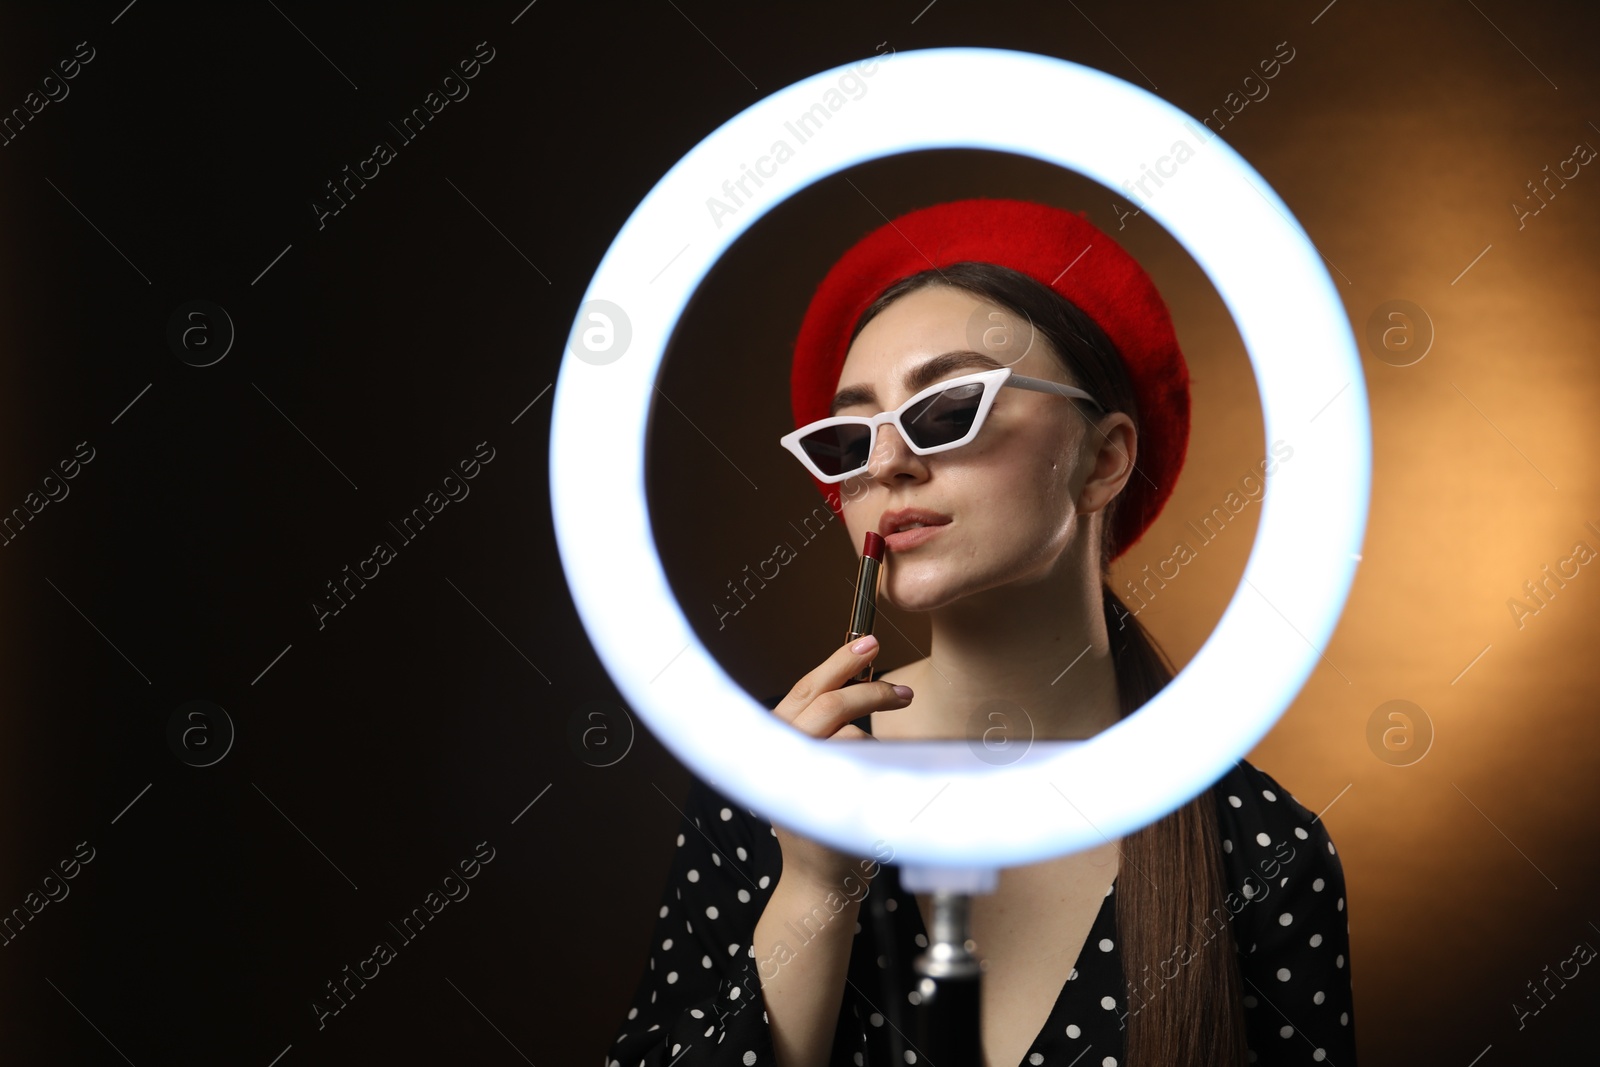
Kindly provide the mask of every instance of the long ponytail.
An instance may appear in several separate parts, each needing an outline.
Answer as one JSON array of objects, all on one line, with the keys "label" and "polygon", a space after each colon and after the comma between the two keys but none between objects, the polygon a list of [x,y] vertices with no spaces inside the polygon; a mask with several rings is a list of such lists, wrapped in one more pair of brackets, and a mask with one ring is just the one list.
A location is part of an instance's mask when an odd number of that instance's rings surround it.
[{"label": "long ponytail", "polygon": [[[1117,895],[1118,942],[1125,947],[1124,968],[1127,986],[1127,1064],[1202,1067],[1244,1065],[1246,1053],[1241,982],[1228,910],[1217,814],[1209,789],[1166,816],[1122,839]],[[1112,651],[1122,718],[1131,714],[1159,692],[1176,673],[1155,641],[1106,583],[1102,582],[1103,613]]]}]

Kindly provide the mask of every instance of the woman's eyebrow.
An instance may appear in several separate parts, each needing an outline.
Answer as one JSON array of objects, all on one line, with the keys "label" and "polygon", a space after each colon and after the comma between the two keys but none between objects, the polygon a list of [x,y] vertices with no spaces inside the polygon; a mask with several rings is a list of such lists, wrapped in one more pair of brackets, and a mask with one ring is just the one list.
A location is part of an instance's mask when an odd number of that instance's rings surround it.
[{"label": "woman's eyebrow", "polygon": [[[986,354],[970,350],[954,350],[933,357],[908,371],[903,378],[903,385],[909,394],[914,394],[944,377],[954,370],[970,368],[997,369],[1004,365]],[[840,409],[859,404],[880,405],[874,389],[869,383],[844,387],[835,396],[830,407],[830,417],[837,414]]]}]

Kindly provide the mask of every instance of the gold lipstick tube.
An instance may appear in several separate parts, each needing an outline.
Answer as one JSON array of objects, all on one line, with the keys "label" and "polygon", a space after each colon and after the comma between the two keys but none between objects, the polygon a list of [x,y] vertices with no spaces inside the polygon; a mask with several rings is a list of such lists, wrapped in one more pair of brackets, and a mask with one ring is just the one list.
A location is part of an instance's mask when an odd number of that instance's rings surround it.
[{"label": "gold lipstick tube", "polygon": [[[875,624],[877,595],[882,564],[883,539],[873,532],[868,532],[866,539],[866,549],[860,558],[857,582],[847,641],[851,643],[871,633]],[[869,662],[851,681],[862,682],[871,680],[872,666]]]}]

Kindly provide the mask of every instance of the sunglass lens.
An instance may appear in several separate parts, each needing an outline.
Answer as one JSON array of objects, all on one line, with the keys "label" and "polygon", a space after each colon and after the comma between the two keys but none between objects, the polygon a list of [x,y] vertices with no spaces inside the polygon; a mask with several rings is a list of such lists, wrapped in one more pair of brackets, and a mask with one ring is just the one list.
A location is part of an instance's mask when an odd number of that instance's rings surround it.
[{"label": "sunglass lens", "polygon": [[869,428],[858,425],[841,425],[818,430],[801,438],[800,444],[819,470],[830,477],[866,467],[869,459],[870,433]]},{"label": "sunglass lens", "polygon": [[966,383],[933,395],[915,405],[904,413],[901,419],[913,441],[920,448],[929,448],[959,440],[969,432],[983,397],[984,387],[981,383]]}]

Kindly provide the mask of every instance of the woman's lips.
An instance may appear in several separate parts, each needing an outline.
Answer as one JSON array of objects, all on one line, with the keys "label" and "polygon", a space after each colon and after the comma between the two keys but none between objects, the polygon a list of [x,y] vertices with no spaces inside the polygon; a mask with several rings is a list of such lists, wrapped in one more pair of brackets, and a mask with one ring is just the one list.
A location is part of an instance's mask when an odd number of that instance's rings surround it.
[{"label": "woman's lips", "polygon": [[919,527],[889,534],[885,537],[885,541],[890,550],[896,552],[903,552],[921,545],[937,535],[948,523]]}]

